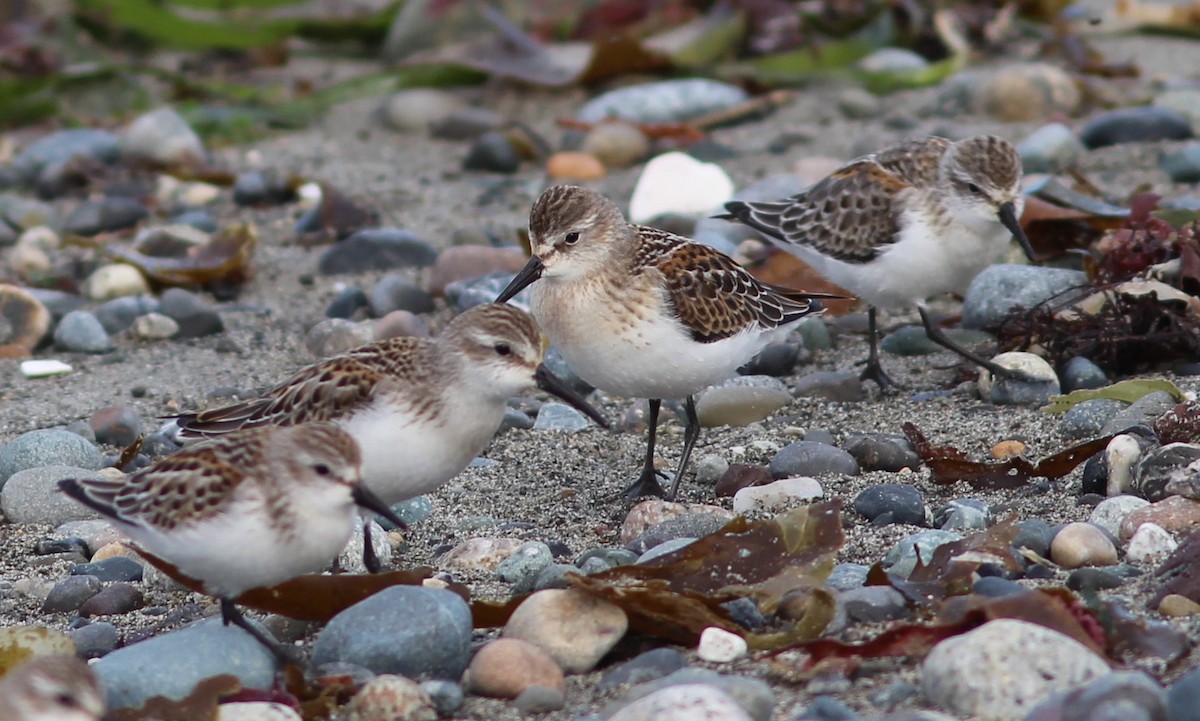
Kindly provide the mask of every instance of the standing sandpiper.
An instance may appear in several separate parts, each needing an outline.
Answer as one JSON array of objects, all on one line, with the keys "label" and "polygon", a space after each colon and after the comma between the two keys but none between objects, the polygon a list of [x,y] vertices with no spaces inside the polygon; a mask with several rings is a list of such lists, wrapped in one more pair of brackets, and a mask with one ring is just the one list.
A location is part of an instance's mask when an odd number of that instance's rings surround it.
[{"label": "standing sandpiper", "polygon": [[394,523],[401,521],[361,483],[359,447],[349,435],[330,423],[310,423],[288,428],[250,429],[195,445],[160,460],[127,478],[63,480],[58,485],[66,495],[97,511],[148,552],[173,564],[183,573],[203,583],[207,591],[220,599],[223,621],[241,627],[277,654],[280,650],[241,615],[233,601],[248,589],[272,586],[324,567],[341,551],[353,531],[356,505],[383,515]]},{"label": "standing sandpiper", "polygon": [[615,203],[596,192],[576,186],[555,186],[544,192],[531,209],[529,231],[533,256],[496,300],[503,303],[533,281],[531,311],[574,370],[586,382],[609,393],[650,399],[648,446],[643,471],[626,492],[627,497],[664,494],[653,465],[657,420],[662,398],[686,398],[687,423],[683,451],[669,497],[674,498],[700,430],[692,395],[710,385],[725,379],[771,341],[786,335],[793,323],[821,309],[815,295],[761,283],[731,259],[708,246],[657,229],[629,224]]},{"label": "standing sandpiper", "polygon": [[765,234],[776,245],[804,261],[833,282],[863,298],[868,304],[870,351],[861,378],[873,380],[885,391],[894,385],[880,366],[877,347],[876,306],[916,305],[929,339],[1000,376],[1011,377],[1013,373],[958,346],[930,321],[924,299],[943,292],[962,292],[978,273],[1001,257],[1013,237],[1032,261],[1035,254],[1018,221],[1024,202],[1020,187],[1022,168],[1016,149],[1007,141],[994,136],[978,136],[955,142],[935,137],[907,142],[851,161],[798,196],[775,202],[729,202],[722,218],[737,220]]},{"label": "standing sandpiper", "polygon": [[[531,315],[510,305],[490,304],[474,307],[454,318],[436,339],[392,338],[363,346],[306,367],[257,398],[214,409],[177,416],[181,439],[216,437],[241,428],[271,425],[286,426],[316,420],[334,422],[356,439],[362,451],[364,484],[389,505],[435,490],[462,471],[492,439],[500,425],[508,399],[536,387],[558,396],[607,428],[605,419],[543,365],[544,341]],[[364,522],[364,563],[373,572],[381,568],[369,538],[370,526]]]}]

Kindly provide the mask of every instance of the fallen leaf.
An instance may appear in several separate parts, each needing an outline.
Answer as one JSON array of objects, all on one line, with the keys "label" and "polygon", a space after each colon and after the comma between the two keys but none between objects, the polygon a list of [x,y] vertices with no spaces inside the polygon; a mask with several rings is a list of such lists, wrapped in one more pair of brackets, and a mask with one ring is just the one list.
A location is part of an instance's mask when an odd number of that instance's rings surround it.
[{"label": "fallen leaf", "polygon": [[296,221],[296,231],[307,242],[317,242],[342,239],[362,228],[376,224],[378,220],[378,214],[373,210],[359,206],[331,185],[320,182],[321,198],[320,203]]},{"label": "fallen leaf", "polygon": [[[632,630],[675,642],[694,645],[703,629],[714,625],[743,635],[752,648],[771,648],[818,635],[831,620],[835,605],[832,595],[822,586],[844,541],[840,518],[841,501],[835,500],[798,508],[768,520],[750,521],[738,516],[718,532],[705,536],[679,550],[644,564],[621,566],[591,576],[568,575],[573,586],[619,606],[627,613]],[[808,608],[801,618],[782,630],[763,634],[748,633],[733,620],[722,604],[740,598],[752,598],[766,615],[773,612],[785,594],[795,591],[809,591]]]},{"label": "fallen leaf", "polygon": [[241,690],[241,681],[235,676],[228,673],[203,680],[184,698],[177,700],[161,696],[152,697],[136,709],[119,709],[108,712],[105,716],[106,721],[214,721],[218,715],[219,702]]},{"label": "fallen leaf", "polygon": [[952,446],[933,446],[919,429],[910,422],[904,422],[903,431],[925,464],[931,471],[931,481],[944,486],[966,480],[972,488],[992,490],[1017,488],[1027,484],[1033,478],[1042,477],[1057,481],[1093,455],[1106,447],[1111,435],[1078,444],[1045,458],[1034,464],[1019,455],[1002,461],[981,462],[969,460],[962,452]]},{"label": "fallen leaf", "polygon": [[169,286],[210,287],[217,286],[228,290],[237,288],[253,276],[253,260],[258,238],[256,229],[251,223],[236,223],[215,234],[205,244],[189,249],[183,256],[157,256],[145,254],[135,249],[113,246],[106,249],[107,255],[136,267],[153,283]]},{"label": "fallen leaf", "polygon": [[1053,414],[1064,413],[1082,402],[1104,398],[1119,400],[1129,404],[1152,392],[1168,392],[1178,401],[1186,401],[1186,395],[1172,382],[1163,378],[1152,378],[1150,379],[1131,379],[1119,382],[1097,389],[1080,389],[1064,395],[1052,396],[1048,404],[1039,408],[1043,412]]},{"label": "fallen leaf", "polygon": [[907,578],[885,571],[880,563],[874,564],[868,572],[867,585],[889,585],[901,593],[910,603],[920,606],[929,606],[952,596],[971,593],[977,569],[983,564],[994,564],[1014,573],[1022,568],[1015,556],[1011,544],[1019,530],[1014,521],[1008,521],[971,535],[961,540],[941,545],[935,551],[928,565],[923,564],[918,556],[916,566]]}]

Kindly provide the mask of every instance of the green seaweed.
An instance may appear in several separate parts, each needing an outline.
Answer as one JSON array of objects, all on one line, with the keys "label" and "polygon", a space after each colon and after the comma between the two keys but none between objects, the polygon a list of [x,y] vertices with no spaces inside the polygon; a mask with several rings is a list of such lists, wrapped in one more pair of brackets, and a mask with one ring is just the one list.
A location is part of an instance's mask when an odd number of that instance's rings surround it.
[{"label": "green seaweed", "polygon": [[1044,412],[1053,414],[1064,413],[1081,402],[1103,398],[1113,399],[1131,403],[1152,392],[1164,391],[1170,394],[1179,402],[1185,401],[1187,396],[1171,381],[1160,378],[1127,380],[1096,389],[1080,389],[1065,395],[1053,396],[1048,404],[1039,409]]}]

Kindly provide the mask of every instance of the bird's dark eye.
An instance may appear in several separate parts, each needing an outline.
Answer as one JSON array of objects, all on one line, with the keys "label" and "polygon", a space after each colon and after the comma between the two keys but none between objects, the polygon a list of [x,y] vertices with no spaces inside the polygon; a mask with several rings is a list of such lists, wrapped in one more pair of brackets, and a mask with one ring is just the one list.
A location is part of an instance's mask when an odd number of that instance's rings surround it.
[{"label": "bird's dark eye", "polygon": [[575,231],[567,233],[564,238],[564,242],[568,245],[573,245],[579,241],[580,237],[580,233]]},{"label": "bird's dark eye", "polygon": [[981,194],[981,188],[977,184],[973,183],[968,183],[967,188],[971,193],[976,195]]},{"label": "bird's dark eye", "polygon": [[75,697],[70,694],[65,692],[61,692],[54,698],[59,706],[67,708],[74,708],[78,705]]},{"label": "bird's dark eye", "polygon": [[330,467],[324,463],[320,463],[313,466],[313,469],[316,474],[323,477],[330,475],[331,471]]},{"label": "bird's dark eye", "polygon": [[512,352],[511,347],[505,343],[499,343],[494,346],[495,352],[502,356],[509,356]]}]

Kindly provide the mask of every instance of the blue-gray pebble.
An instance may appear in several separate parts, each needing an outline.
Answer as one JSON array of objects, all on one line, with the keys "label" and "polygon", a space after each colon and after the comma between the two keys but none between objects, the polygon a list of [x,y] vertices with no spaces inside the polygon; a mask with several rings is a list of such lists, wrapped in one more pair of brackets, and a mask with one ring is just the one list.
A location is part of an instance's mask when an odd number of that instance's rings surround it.
[{"label": "blue-gray pebble", "polygon": [[101,467],[102,456],[97,446],[78,435],[61,429],[41,429],[24,433],[0,448],[0,488],[12,474],[22,470],[51,465],[64,465],[87,469],[97,469]]},{"label": "blue-gray pebble", "polygon": [[795,476],[816,476],[828,474],[847,475],[857,475],[859,471],[859,463],[849,453],[837,447],[811,441],[802,440],[791,443],[778,451],[769,463],[769,470],[774,478],[783,478]]}]

